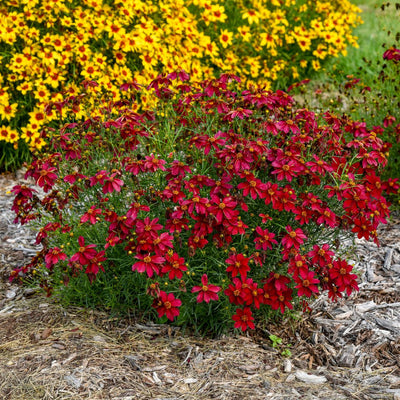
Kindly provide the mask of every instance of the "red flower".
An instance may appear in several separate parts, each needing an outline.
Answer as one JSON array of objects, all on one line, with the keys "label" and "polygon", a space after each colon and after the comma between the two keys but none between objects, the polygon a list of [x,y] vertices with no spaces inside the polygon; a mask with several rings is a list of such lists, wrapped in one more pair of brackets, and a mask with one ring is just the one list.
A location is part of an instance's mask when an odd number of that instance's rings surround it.
[{"label": "red flower", "polygon": [[289,235],[285,235],[282,239],[282,245],[287,249],[293,247],[297,250],[299,249],[300,245],[304,243],[304,240],[308,238],[307,237],[300,228],[294,230],[290,227],[292,226],[287,226],[286,229]]},{"label": "red flower", "polygon": [[164,166],[167,163],[164,161],[165,160],[159,159],[152,154],[149,156],[145,156],[145,161],[144,166],[147,171],[154,172],[158,170],[159,169],[164,171],[166,170]]},{"label": "red flower", "polygon": [[291,304],[292,296],[292,288],[291,290],[290,288],[286,290],[281,292],[277,292],[275,296],[272,297],[271,302],[270,304],[272,309],[275,310],[280,309],[281,313],[283,314],[285,310],[285,306],[286,307],[290,309],[293,309],[293,305]]},{"label": "red flower", "polygon": [[262,223],[266,223],[267,221],[272,220],[272,217],[267,214],[260,213],[259,215],[262,219]]},{"label": "red flower", "polygon": [[383,57],[383,59],[389,60],[400,61],[400,49],[394,48],[396,47],[392,47],[390,48],[384,52]]},{"label": "red flower", "polygon": [[358,217],[353,220],[355,226],[353,227],[352,232],[357,233],[357,236],[359,239],[364,238],[368,240],[375,230],[373,226],[370,221],[363,216]]},{"label": "red flower", "polygon": [[288,134],[290,130],[295,134],[298,133],[300,133],[300,130],[298,126],[291,120],[289,119],[285,121],[279,121],[276,123],[276,127],[280,130],[287,134]]},{"label": "red flower", "polygon": [[346,260],[339,259],[333,262],[333,267],[329,271],[329,277],[333,280],[335,284],[338,288],[338,290],[342,292],[346,290],[347,294],[350,295],[353,290],[359,290],[356,280],[357,279],[357,275],[351,273],[353,266],[347,263]]},{"label": "red flower", "polygon": [[159,275],[160,271],[160,267],[159,265],[164,263],[165,258],[157,255],[150,256],[150,254],[146,255],[137,255],[134,257],[142,261],[140,261],[135,263],[132,267],[132,271],[136,270],[140,273],[146,272],[150,279],[154,274]]},{"label": "red flower", "polygon": [[53,172],[57,171],[57,169],[46,162],[45,162],[39,171],[39,175],[37,179],[36,178],[36,182],[40,187],[44,188],[44,191],[47,192],[53,185],[57,178],[57,175]]},{"label": "red flower", "polygon": [[79,235],[78,242],[80,247],[79,248],[78,252],[73,255],[70,259],[71,262],[77,262],[82,265],[84,265],[89,264],[90,260],[94,258],[98,252],[93,248],[97,246],[94,244],[86,245],[85,247],[85,241],[84,237],[80,236]]},{"label": "red flower", "polygon": [[208,278],[206,274],[203,274],[202,279],[201,277],[202,286],[194,286],[192,289],[192,293],[199,292],[200,292],[197,297],[197,302],[199,303],[203,301],[207,302],[208,303],[212,300],[218,300],[218,294],[217,294],[221,289],[220,287],[210,284],[208,284]]},{"label": "red flower", "polygon": [[187,267],[186,267],[184,258],[180,257],[177,253],[173,253],[173,255],[172,256],[168,255],[166,257],[166,262],[161,271],[163,275],[164,274],[168,273],[168,278],[171,280],[175,278],[180,279],[182,278],[184,270],[185,271],[187,271]]},{"label": "red flower", "polygon": [[254,316],[253,318],[251,310],[249,307],[245,307],[245,308],[236,310],[236,314],[233,315],[232,318],[235,322],[234,327],[239,329],[239,328],[243,331],[244,331],[248,328],[253,329],[255,329],[255,324],[251,321],[254,321]]},{"label": "red flower", "polygon": [[[176,177],[184,177],[192,172],[191,168],[183,162],[181,161],[175,160],[171,163],[171,167],[167,168],[171,176]],[[166,179],[169,180],[169,176],[167,175]]]},{"label": "red flower", "polygon": [[317,217],[317,223],[320,224],[324,223],[330,227],[333,228],[337,225],[336,216],[329,208],[325,208],[325,209],[320,211],[320,213]]},{"label": "red flower", "polygon": [[359,187],[355,187],[354,189],[348,190],[343,193],[343,197],[345,200],[343,204],[344,209],[351,214],[357,214],[361,211],[365,209],[367,202],[368,197],[363,189]]},{"label": "red flower", "polygon": [[277,176],[277,180],[281,181],[285,179],[290,182],[292,181],[294,177],[296,177],[301,170],[295,162],[291,160],[287,161],[281,160],[279,161],[274,161],[271,165],[276,168],[270,173],[278,175]]},{"label": "red flower", "polygon": [[195,195],[190,199],[181,201],[180,204],[182,206],[186,206],[188,211],[189,215],[192,215],[194,210],[199,214],[206,214],[207,212],[207,206],[209,205],[209,201],[207,198],[203,198],[197,195]]},{"label": "red flower", "polygon": [[28,187],[25,185],[17,185],[13,187],[11,191],[16,196],[26,198],[32,198],[34,192],[37,193],[37,191]]},{"label": "red flower", "polygon": [[334,252],[330,250],[329,249],[329,245],[327,244],[323,244],[322,247],[318,246],[319,245],[314,245],[312,250],[307,253],[307,256],[312,259],[311,260],[313,264],[317,264],[323,267],[330,263],[331,263]]},{"label": "red flower", "polygon": [[230,111],[227,113],[225,119],[232,120],[236,117],[240,118],[238,119],[243,119],[246,117],[250,116],[253,112],[253,111],[248,109],[244,109],[240,107],[237,108],[237,109]]},{"label": "red flower", "polygon": [[104,269],[101,263],[106,260],[105,253],[105,251],[99,251],[93,259],[91,259],[89,264],[86,269],[85,272],[89,277],[90,282],[92,282],[94,278],[101,269],[104,273]]},{"label": "red flower", "polygon": [[249,258],[245,257],[243,254],[239,253],[240,254],[234,254],[232,255],[227,259],[224,261],[229,265],[226,269],[227,272],[231,272],[233,278],[240,274],[242,277],[246,277],[248,271],[250,271],[250,268],[248,264],[249,262]]},{"label": "red flower", "polygon": [[271,285],[279,292],[286,290],[287,290],[287,284],[290,283],[290,279],[287,277],[278,273],[275,273],[271,271],[270,273],[270,277],[267,279],[267,283]]},{"label": "red flower", "polygon": [[315,161],[311,161],[306,163],[306,167],[307,166],[310,168],[311,172],[321,174],[319,175],[325,176],[326,172],[330,172],[334,170],[331,166],[314,154],[313,157]]},{"label": "red flower", "polygon": [[277,241],[274,239],[275,235],[274,233],[270,232],[267,229],[263,230],[260,226],[256,227],[256,231],[259,236],[254,239],[255,244],[256,242],[255,248],[264,250],[271,249],[273,244],[277,244]]},{"label": "red flower", "polygon": [[233,280],[233,284],[230,284],[226,290],[225,288],[224,294],[229,297],[229,302],[232,304],[241,305],[239,304],[244,304],[245,300],[246,294],[245,288],[242,287],[242,282],[239,278],[234,278]]},{"label": "red flower", "polygon": [[102,191],[105,195],[107,193],[111,193],[114,191],[120,192],[121,188],[124,184],[124,182],[116,177],[117,173],[113,173],[111,176],[106,178],[103,186]]},{"label": "red flower", "polygon": [[97,171],[96,175],[90,178],[89,177],[90,185],[90,186],[94,186],[95,184],[100,183],[100,185],[104,185],[104,182],[107,177],[108,177],[107,171],[103,170],[102,170],[98,172]]},{"label": "red flower", "polygon": [[254,175],[250,173],[249,175],[245,175],[246,181],[241,183],[237,186],[238,188],[243,190],[243,196],[247,197],[250,193],[251,198],[254,200],[258,197],[263,198],[264,196],[265,184],[262,183],[260,179],[254,177]]},{"label": "red flower", "polygon": [[253,282],[253,280],[248,278],[247,280],[246,278],[246,284],[245,284],[247,287],[245,291],[245,304],[249,306],[250,305],[254,303],[254,307],[258,309],[260,308],[260,303],[263,303],[263,296],[264,292],[262,288],[258,288],[257,282]]},{"label": "red flower", "polygon": [[139,212],[140,211],[150,211],[150,210],[149,206],[135,202],[131,204],[130,203],[130,207],[126,214],[127,217],[134,219],[136,219]]},{"label": "red flower", "polygon": [[48,251],[45,257],[46,268],[50,269],[53,265],[57,263],[61,260],[66,260],[67,256],[60,248],[56,247],[54,247]]},{"label": "red flower", "polygon": [[157,231],[161,229],[162,229],[162,225],[157,223],[158,222],[158,218],[156,218],[150,221],[150,217],[147,217],[143,220],[138,220],[136,226],[136,231],[137,235],[142,235],[145,237],[149,237],[153,239],[157,238],[158,234]]},{"label": "red flower", "polygon": [[175,317],[179,315],[179,311],[178,307],[180,307],[182,303],[181,300],[175,298],[174,294],[172,293],[167,294],[167,293],[163,291],[159,291],[157,299],[155,298],[152,305],[156,310],[158,314],[159,318],[166,315],[168,319],[172,321]]},{"label": "red flower", "polygon": [[170,232],[182,232],[182,230],[187,229],[188,229],[188,219],[182,217],[179,212],[175,211],[171,214],[171,218],[166,221],[165,228]]},{"label": "red flower", "polygon": [[152,245],[153,243],[154,250],[157,254],[161,255],[166,253],[168,250],[168,248],[172,249],[173,245],[172,240],[173,240],[173,236],[166,232],[164,232],[154,239]]},{"label": "red flower", "polygon": [[216,219],[217,223],[221,223],[224,218],[229,220],[238,215],[240,212],[234,209],[237,204],[231,197],[226,197],[222,200],[217,196],[212,196],[211,199],[214,204],[209,209],[209,213],[213,215]]},{"label": "red flower", "polygon": [[96,206],[91,206],[89,210],[83,215],[82,216],[80,220],[81,223],[84,223],[88,221],[92,224],[96,224],[98,221],[98,215],[101,215],[102,211],[101,209],[94,207]]},{"label": "red flower", "polygon": [[293,277],[297,285],[294,287],[298,289],[298,296],[300,297],[302,296],[311,297],[313,293],[318,294],[318,287],[315,285],[319,283],[319,280],[315,278],[315,274],[313,271],[309,271],[304,269],[300,269],[298,275]]}]

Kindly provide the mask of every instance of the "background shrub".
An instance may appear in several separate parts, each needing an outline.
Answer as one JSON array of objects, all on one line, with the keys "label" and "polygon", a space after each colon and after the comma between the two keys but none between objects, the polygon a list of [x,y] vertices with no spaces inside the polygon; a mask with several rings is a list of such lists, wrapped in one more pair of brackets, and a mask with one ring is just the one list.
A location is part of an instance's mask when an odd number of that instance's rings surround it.
[{"label": "background shrub", "polygon": [[[121,84],[135,80],[141,83],[150,81],[163,71],[184,70],[197,80],[219,76],[223,72],[239,73],[243,80],[267,87],[283,88],[293,80],[301,79],[311,71],[319,69],[325,60],[346,53],[347,45],[357,45],[351,30],[360,23],[359,9],[346,0],[318,1],[291,0],[209,1],[198,0],[188,1],[157,1],[153,2],[132,0],[120,1],[91,0],[79,1],[13,0],[0,7],[1,26],[0,33],[0,143],[6,142],[4,156],[0,165],[0,169],[13,167],[22,161],[26,153],[14,151],[25,141],[32,152],[41,149],[44,143],[40,133],[44,124],[57,122],[56,112],[44,112],[45,103],[59,101],[65,93],[76,96],[81,90],[79,84],[82,80],[95,80],[118,100],[121,94],[118,89]],[[142,96],[141,104],[153,103],[147,96]],[[77,112],[76,119],[83,116]]]}]

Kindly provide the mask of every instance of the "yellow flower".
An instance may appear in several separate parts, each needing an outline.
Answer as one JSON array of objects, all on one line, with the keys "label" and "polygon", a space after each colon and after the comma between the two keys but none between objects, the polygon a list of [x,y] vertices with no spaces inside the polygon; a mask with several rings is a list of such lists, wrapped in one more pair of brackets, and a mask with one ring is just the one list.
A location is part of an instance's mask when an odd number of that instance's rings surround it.
[{"label": "yellow flower", "polygon": [[242,14],[242,18],[248,20],[249,24],[258,24],[260,19],[260,13],[253,9],[250,9],[248,10]]},{"label": "yellow flower", "polygon": [[227,18],[227,16],[225,13],[225,8],[221,5],[216,4],[212,4],[211,7],[210,13],[209,14],[209,18],[208,18],[210,22],[225,22]]},{"label": "yellow flower", "polygon": [[316,50],[313,51],[313,55],[318,58],[323,59],[326,57],[327,53],[326,49],[328,48],[323,44],[319,44]]},{"label": "yellow flower", "polygon": [[26,81],[17,86],[16,89],[23,95],[25,95],[32,90],[33,86],[32,82]]},{"label": "yellow flower", "polygon": [[28,114],[30,118],[30,123],[34,123],[38,125],[38,126],[42,126],[45,123],[46,119],[45,113],[41,109],[37,108],[32,111],[33,112],[28,113]]},{"label": "yellow flower", "polygon": [[303,37],[298,37],[297,35],[296,39],[299,46],[302,51],[306,51],[310,49],[311,47],[311,41],[309,38]]},{"label": "yellow flower", "polygon": [[249,42],[251,38],[250,27],[246,25],[245,25],[238,27],[238,31],[241,37],[244,42]]},{"label": "yellow flower", "polygon": [[0,118],[4,120],[5,119],[9,121],[13,118],[15,117],[18,108],[18,104],[16,103],[12,103],[14,104],[5,105],[7,104],[0,104]]},{"label": "yellow flower", "polygon": [[230,45],[232,44],[233,33],[225,29],[221,31],[219,38],[219,40],[223,47],[226,48]]},{"label": "yellow flower", "polygon": [[39,132],[38,131],[34,131],[30,129],[27,127],[22,127],[21,130],[22,134],[21,135],[21,139],[23,139],[27,142],[28,142],[35,138],[40,136]]},{"label": "yellow flower", "polygon": [[318,60],[312,60],[312,66],[315,71],[318,71],[321,67],[321,66]]},{"label": "yellow flower", "polygon": [[19,138],[18,133],[17,131],[3,125],[3,126],[0,127],[0,140],[3,140],[9,143],[13,143],[17,142]]},{"label": "yellow flower", "polygon": [[40,102],[47,102],[50,98],[51,95],[49,91],[45,85],[41,85],[39,84],[34,92],[34,97]]}]

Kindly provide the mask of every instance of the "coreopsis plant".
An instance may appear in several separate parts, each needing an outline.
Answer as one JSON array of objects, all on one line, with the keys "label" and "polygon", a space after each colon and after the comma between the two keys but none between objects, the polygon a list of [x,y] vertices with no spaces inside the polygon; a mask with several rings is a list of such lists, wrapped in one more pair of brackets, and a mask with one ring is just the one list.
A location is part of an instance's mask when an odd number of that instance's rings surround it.
[{"label": "coreopsis plant", "polygon": [[[244,80],[268,87],[282,85],[305,76],[310,70],[319,70],[324,60],[346,53],[346,47],[357,45],[351,30],[360,23],[359,9],[346,0],[321,1],[265,0],[238,1],[202,0],[165,0],[156,2],[135,0],[92,0],[14,0],[0,6],[0,123],[1,128],[0,145],[10,157],[19,149],[41,150],[44,144],[41,128],[52,121],[55,127],[60,115],[56,112],[44,111],[46,103],[59,101],[65,94],[74,95],[81,93],[80,82],[84,80],[96,80],[100,87],[113,95],[115,102],[124,96],[118,89],[121,84],[136,81],[140,83],[148,82],[165,70],[184,69],[196,80],[215,77],[224,71],[240,74]],[[155,98],[142,91],[141,104],[147,105],[154,102]],[[8,159],[0,160],[0,169],[16,163]],[[78,105],[71,105],[62,109],[65,114]],[[85,115],[82,111],[75,114],[77,118]]]},{"label": "coreopsis plant", "polygon": [[[327,291],[332,301],[358,290],[357,277],[341,246],[345,238],[357,237],[378,242],[376,230],[379,223],[386,223],[390,207],[382,194],[398,189],[396,180],[382,181],[379,175],[387,161],[379,134],[343,115],[338,116],[328,111],[320,114],[296,107],[293,99],[283,91],[272,92],[262,88],[237,86],[240,78],[226,73],[218,79],[192,83],[184,72],[158,76],[149,86],[159,99],[158,109],[138,113],[135,104],[140,86],[122,86],[132,95],[132,100],[96,104],[103,118],[88,116],[84,122],[66,121],[60,131],[48,130],[46,153],[28,167],[26,176],[33,178],[39,188],[16,185],[13,209],[16,213],[15,222],[36,226],[39,251],[30,263],[15,270],[10,279],[37,279],[50,294],[54,286],[59,294],[97,306],[117,308],[123,304],[148,318],[155,316],[210,332],[218,332],[231,326],[245,331],[263,323],[273,312],[282,313],[300,307]],[[85,100],[83,96],[64,99],[65,104]],[[91,81],[86,90],[96,85]]]}]

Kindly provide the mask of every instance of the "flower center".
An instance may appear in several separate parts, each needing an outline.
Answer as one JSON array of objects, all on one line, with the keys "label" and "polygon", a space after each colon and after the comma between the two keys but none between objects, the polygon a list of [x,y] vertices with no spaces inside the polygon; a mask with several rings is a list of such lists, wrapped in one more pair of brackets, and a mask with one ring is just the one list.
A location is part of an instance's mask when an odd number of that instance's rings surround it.
[{"label": "flower center", "polygon": [[172,263],[172,267],[175,269],[179,269],[180,265],[179,262],[175,261]]},{"label": "flower center", "polygon": [[151,257],[149,256],[147,256],[142,260],[146,263],[150,263],[151,261]]},{"label": "flower center", "polygon": [[165,301],[167,302],[164,302],[164,306],[166,309],[170,309],[172,306],[170,302],[169,301]]}]

